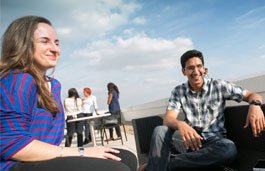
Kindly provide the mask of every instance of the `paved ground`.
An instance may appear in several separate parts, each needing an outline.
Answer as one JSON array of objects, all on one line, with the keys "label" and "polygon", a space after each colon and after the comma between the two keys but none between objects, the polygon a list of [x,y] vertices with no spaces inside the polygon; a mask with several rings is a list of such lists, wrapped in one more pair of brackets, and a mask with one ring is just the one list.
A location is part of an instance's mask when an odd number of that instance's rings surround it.
[{"label": "paved ground", "polygon": [[[116,148],[126,149],[132,152],[137,156],[135,141],[134,136],[130,128],[126,127],[127,136],[128,140],[126,142],[125,136],[123,131],[122,131],[123,141],[124,144],[122,146],[121,140],[111,141],[110,141],[108,145],[106,141],[104,141],[104,146],[106,146]],[[97,130],[95,131],[96,137],[97,146],[101,146],[101,141],[99,132]],[[77,143],[76,134],[75,135],[71,146],[73,147],[77,147]],[[92,146],[92,143],[91,143],[84,145],[84,147],[88,147]],[[65,138],[64,140],[61,144],[61,146],[64,146],[65,142]],[[116,138],[116,133],[114,129],[114,138]],[[106,129],[107,134],[109,133],[108,129],[107,131]],[[120,129],[122,130],[124,129]],[[109,138],[109,135],[108,136]]]}]

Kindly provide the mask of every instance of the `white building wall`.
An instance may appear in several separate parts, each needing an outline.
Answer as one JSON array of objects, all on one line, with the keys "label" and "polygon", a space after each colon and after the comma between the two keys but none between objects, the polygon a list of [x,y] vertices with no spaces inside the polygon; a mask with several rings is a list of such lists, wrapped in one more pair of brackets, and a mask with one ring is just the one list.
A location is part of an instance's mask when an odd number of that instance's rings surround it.
[{"label": "white building wall", "polygon": [[168,101],[169,98],[165,98],[163,99],[162,99],[154,101],[147,103],[142,104],[130,107],[123,109],[122,108],[123,119],[126,121],[130,121],[135,118],[147,117],[149,116],[160,115],[165,114],[166,108]]},{"label": "white building wall", "polygon": [[[160,115],[164,115],[165,113],[169,98],[165,98],[163,99],[162,99],[146,103],[126,108],[122,109],[123,119],[126,121],[130,121],[135,118],[147,117],[149,116]],[[265,102],[265,74],[263,75],[254,77],[238,81],[234,81],[234,83],[245,88],[249,90],[257,93],[261,95]],[[228,101],[227,104],[228,106],[239,105],[246,105],[247,103],[245,102],[239,103],[232,101]],[[183,117],[181,113],[180,115],[180,119],[184,118]]]},{"label": "white building wall", "polygon": [[[256,93],[262,96],[264,102],[265,100],[265,75],[260,75],[262,76],[258,76],[234,82],[235,84],[247,89]],[[232,105],[244,105],[248,104],[245,102],[239,103],[232,101],[227,102],[228,107],[229,106]]]}]

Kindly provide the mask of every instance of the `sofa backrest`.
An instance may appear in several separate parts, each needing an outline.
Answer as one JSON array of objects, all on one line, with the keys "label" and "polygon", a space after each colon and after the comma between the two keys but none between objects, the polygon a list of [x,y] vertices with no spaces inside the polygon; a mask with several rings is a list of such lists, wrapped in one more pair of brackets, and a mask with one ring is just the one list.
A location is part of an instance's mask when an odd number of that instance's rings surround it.
[{"label": "sofa backrest", "polygon": [[[247,128],[243,128],[246,122],[246,118],[248,113],[249,105],[246,105],[242,106],[236,106],[226,107],[225,112],[225,125],[227,130],[227,134],[228,138],[232,140],[237,146],[238,148],[251,149],[261,151],[265,151],[265,132],[263,132],[263,134],[258,137],[254,137],[252,133],[252,130],[250,124]],[[264,114],[265,112],[265,105],[264,103],[261,107],[263,111]]]},{"label": "sofa backrest", "polygon": [[149,117],[134,119],[132,121],[134,132],[135,139],[137,152],[139,164],[143,164],[142,163],[147,161],[147,156],[149,151],[150,141],[151,143],[151,138],[154,128],[159,125],[162,125],[163,121],[163,119],[159,116],[151,116]]}]

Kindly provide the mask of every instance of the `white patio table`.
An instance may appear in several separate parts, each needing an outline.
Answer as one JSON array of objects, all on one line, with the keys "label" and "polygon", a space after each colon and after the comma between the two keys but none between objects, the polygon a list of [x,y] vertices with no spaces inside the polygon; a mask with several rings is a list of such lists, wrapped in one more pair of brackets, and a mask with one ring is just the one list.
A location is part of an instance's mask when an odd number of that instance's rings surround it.
[{"label": "white patio table", "polygon": [[93,120],[104,117],[112,115],[109,113],[106,114],[102,114],[91,116],[79,118],[69,120],[66,122],[74,122],[78,121],[87,120],[89,123],[90,130],[92,142],[93,146],[96,146],[96,142],[94,128],[94,124],[92,122]]}]

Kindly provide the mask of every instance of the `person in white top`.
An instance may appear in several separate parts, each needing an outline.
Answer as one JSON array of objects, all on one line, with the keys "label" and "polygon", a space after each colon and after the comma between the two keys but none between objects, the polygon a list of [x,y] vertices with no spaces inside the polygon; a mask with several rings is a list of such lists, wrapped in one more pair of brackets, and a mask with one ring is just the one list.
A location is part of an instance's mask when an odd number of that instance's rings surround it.
[{"label": "person in white top", "polygon": [[[84,117],[93,116],[91,115],[95,112],[98,116],[98,108],[96,98],[96,96],[90,94],[92,93],[92,92],[90,88],[84,88],[84,90],[83,92],[85,97],[82,99],[83,103],[82,108],[83,115]],[[90,136],[89,123],[86,121],[84,121],[85,129],[85,139],[83,143],[84,144],[86,144],[90,142],[91,140]]]},{"label": "person in white top", "polygon": [[[67,120],[83,117],[82,110],[81,112],[82,106],[82,101],[76,89],[74,88],[72,88],[68,90],[68,99],[67,97],[64,101],[64,105],[65,111],[67,118]],[[77,132],[77,141],[78,147],[82,147],[83,145],[83,131],[84,121],[79,121],[75,122],[66,122],[67,126],[67,139],[65,143],[66,148],[71,146],[71,144],[74,132]]]}]

